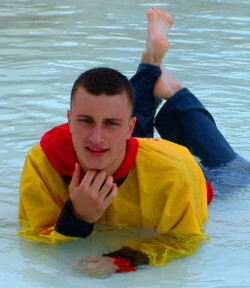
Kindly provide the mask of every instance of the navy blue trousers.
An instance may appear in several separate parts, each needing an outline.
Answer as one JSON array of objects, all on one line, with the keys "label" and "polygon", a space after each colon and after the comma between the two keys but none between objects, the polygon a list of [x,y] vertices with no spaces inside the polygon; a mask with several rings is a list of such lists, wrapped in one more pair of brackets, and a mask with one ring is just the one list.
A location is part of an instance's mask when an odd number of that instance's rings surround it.
[{"label": "navy blue trousers", "polygon": [[165,102],[156,114],[157,109],[161,102],[161,100],[153,97],[153,89],[157,78],[161,75],[161,71],[159,67],[147,64],[140,64],[136,74],[132,77],[131,81],[135,89],[136,95],[134,114],[137,118],[137,123],[133,135],[135,137],[153,137],[154,133],[154,126],[162,138],[187,147],[191,153],[199,158],[203,167],[210,168],[214,168],[230,162],[235,158],[237,154],[233,150],[227,141],[218,129],[212,116],[195,96],[186,88],[182,89]]}]

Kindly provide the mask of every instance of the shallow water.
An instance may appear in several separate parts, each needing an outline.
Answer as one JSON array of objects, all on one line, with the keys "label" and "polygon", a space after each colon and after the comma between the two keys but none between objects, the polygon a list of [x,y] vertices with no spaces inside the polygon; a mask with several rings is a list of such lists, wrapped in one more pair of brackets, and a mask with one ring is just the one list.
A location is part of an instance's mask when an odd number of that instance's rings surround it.
[{"label": "shallow water", "polygon": [[146,28],[145,11],[155,4],[169,10],[176,20],[170,35],[171,48],[164,62],[177,78],[193,91],[212,113],[219,127],[235,150],[242,156],[250,160],[250,104],[249,96],[250,54],[250,34],[249,1],[226,0],[168,1],[136,1],[74,1],[59,0],[38,2],[34,1],[2,0],[0,4],[1,17],[0,76],[1,87],[0,142],[0,174],[0,286],[5,288],[10,287],[67,287],[75,285],[101,287],[158,287],[221,287],[250,287],[250,227],[249,223],[250,187],[229,195],[217,196],[210,206],[210,218],[207,224],[207,233],[211,236],[211,240],[192,256],[177,260],[162,267],[146,267],[135,273],[115,275],[109,279],[103,280],[90,279],[74,268],[70,263],[87,255],[99,255],[104,251],[120,245],[122,239],[136,236],[150,231],[130,231],[126,230],[98,233],[88,239],[57,245],[47,245],[29,242],[17,236],[18,188],[21,170],[26,153],[33,144],[37,143],[42,133],[54,126],[65,122],[72,83],[79,74],[88,68],[101,65],[115,68],[131,77],[136,69],[145,44]]}]

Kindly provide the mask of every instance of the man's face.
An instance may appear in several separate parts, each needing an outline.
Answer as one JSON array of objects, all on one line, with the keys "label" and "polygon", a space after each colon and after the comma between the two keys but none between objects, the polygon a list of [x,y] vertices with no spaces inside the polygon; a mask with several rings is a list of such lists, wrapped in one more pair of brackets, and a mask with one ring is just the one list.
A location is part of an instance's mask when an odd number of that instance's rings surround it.
[{"label": "man's face", "polygon": [[103,170],[112,175],[117,170],[124,158],[126,149],[126,140],[130,138],[135,125],[136,119],[131,117],[131,107],[128,99],[125,93],[109,96],[105,95],[105,94],[97,96],[90,94],[83,88],[79,88],[76,92],[73,99],[71,110],[68,111],[68,119],[74,147],[80,164],[82,168],[85,172],[90,169]]}]

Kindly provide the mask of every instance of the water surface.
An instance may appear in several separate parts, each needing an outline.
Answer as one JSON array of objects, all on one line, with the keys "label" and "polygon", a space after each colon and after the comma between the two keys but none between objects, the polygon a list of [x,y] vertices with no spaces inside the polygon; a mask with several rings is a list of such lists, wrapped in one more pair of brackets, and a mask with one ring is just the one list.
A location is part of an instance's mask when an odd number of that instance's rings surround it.
[{"label": "water surface", "polygon": [[207,233],[211,236],[211,240],[192,256],[177,260],[163,267],[147,267],[135,273],[115,275],[111,279],[101,280],[89,279],[71,266],[71,262],[87,255],[99,255],[104,251],[120,245],[123,238],[134,237],[147,232],[126,230],[100,233],[96,232],[92,238],[57,245],[48,245],[26,241],[17,236],[18,186],[23,163],[27,151],[38,142],[41,135],[53,126],[66,122],[66,111],[69,105],[69,96],[72,84],[76,77],[86,69],[97,66],[107,66],[118,69],[129,77],[135,72],[145,45],[146,29],[145,11],[154,4],[169,10],[176,20],[170,35],[171,48],[164,62],[177,78],[186,86],[193,91],[212,113],[219,127],[232,146],[242,156],[250,160],[250,102],[249,98],[250,52],[250,32],[249,1],[226,0],[156,1],[101,1],[85,1],[47,0],[40,2],[28,0],[2,0],[0,4],[1,17],[0,28],[0,55],[1,59],[0,74],[1,91],[0,105],[1,109],[0,118],[0,174],[0,287],[65,287],[80,285],[84,287],[147,287],[151,288],[166,287],[221,287],[250,287],[250,227],[249,223],[250,187],[232,194],[216,197],[210,208],[210,218],[207,225]]}]

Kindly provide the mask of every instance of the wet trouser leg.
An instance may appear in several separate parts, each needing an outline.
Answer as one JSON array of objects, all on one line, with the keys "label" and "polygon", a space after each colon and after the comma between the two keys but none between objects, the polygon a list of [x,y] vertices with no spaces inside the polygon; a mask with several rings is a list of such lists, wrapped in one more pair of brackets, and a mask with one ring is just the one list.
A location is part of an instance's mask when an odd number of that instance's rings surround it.
[{"label": "wet trouser leg", "polygon": [[213,168],[231,162],[236,156],[236,154],[218,129],[212,116],[192,93],[186,88],[180,90],[168,100],[164,104],[155,118],[156,110],[159,104],[159,99],[153,98],[153,88],[157,79],[161,74],[160,68],[156,66],[145,64],[140,64],[137,72],[131,80],[136,92],[136,98],[134,114],[137,118],[137,123],[134,131],[133,136],[138,137],[153,137],[154,124],[162,138],[187,147],[193,155],[199,157],[203,166],[209,168]]},{"label": "wet trouser leg", "polygon": [[209,168],[217,167],[230,162],[236,157],[236,154],[217,127],[213,118],[211,115],[194,95],[188,90],[188,89],[183,88],[170,98],[161,108],[155,119],[155,126],[161,137],[165,139],[187,147],[193,155],[199,157],[203,166]]},{"label": "wet trouser leg", "polygon": [[140,64],[136,73],[130,80],[133,85],[135,89],[136,98],[135,100],[134,115],[137,119],[137,120],[133,134],[134,137],[153,137],[154,125],[154,121],[156,110],[162,100],[153,97],[153,89],[157,79],[161,74],[161,69],[157,66],[146,64]]}]

